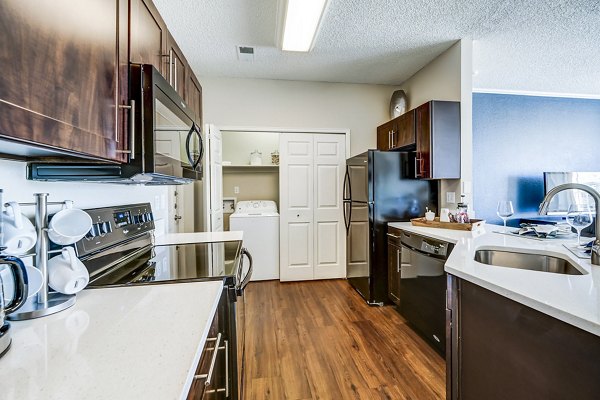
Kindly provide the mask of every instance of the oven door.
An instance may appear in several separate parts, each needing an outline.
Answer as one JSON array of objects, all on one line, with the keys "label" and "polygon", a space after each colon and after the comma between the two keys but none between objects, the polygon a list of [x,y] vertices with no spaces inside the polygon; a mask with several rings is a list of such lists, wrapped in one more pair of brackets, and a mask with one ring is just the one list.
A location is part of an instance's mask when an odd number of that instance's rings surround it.
[{"label": "oven door", "polygon": [[446,275],[444,269],[445,260],[428,255],[403,244],[401,250],[400,285],[400,312],[408,321],[420,333],[441,353],[445,354],[445,303]]}]

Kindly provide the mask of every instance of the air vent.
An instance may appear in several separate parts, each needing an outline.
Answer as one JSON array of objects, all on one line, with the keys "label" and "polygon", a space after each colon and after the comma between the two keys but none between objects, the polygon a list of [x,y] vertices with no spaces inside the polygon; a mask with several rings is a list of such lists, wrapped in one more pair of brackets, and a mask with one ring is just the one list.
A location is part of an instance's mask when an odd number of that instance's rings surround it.
[{"label": "air vent", "polygon": [[254,49],[253,47],[245,46],[236,46],[239,61],[251,62],[254,61]]}]

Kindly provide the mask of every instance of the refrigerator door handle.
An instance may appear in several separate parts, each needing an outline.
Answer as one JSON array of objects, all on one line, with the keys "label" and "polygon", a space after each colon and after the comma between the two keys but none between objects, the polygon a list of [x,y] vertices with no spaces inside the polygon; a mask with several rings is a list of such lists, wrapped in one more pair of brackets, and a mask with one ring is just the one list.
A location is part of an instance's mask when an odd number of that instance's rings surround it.
[{"label": "refrigerator door handle", "polygon": [[351,181],[349,172],[349,168],[350,167],[346,166],[346,172],[344,178],[344,187],[343,196],[344,196],[343,200],[347,200],[351,201],[352,200]]},{"label": "refrigerator door handle", "polygon": [[[344,218],[344,222],[346,230],[346,233],[348,236],[349,232],[351,219],[351,215],[352,205],[350,202],[344,200],[343,204],[344,210],[343,208]],[[346,211],[349,210],[349,212]]]}]

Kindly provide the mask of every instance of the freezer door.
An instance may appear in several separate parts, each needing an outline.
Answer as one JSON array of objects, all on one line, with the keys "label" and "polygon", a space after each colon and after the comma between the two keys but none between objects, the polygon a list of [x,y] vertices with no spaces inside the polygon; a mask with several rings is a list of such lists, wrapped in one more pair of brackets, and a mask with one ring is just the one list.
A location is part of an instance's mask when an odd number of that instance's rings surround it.
[{"label": "freezer door", "polygon": [[359,155],[351,158],[347,160],[347,184],[348,192],[343,195],[353,202],[370,202],[370,192],[369,155],[370,151]]}]

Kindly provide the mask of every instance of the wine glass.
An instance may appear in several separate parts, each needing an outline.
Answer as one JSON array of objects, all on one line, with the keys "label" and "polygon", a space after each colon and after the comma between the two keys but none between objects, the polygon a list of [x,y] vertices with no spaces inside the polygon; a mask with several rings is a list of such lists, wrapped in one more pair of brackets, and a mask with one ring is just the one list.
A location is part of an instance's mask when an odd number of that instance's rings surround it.
[{"label": "wine glass", "polygon": [[500,201],[498,202],[497,211],[497,215],[503,220],[504,224],[504,230],[506,233],[507,227],[507,219],[513,215],[514,214],[514,210],[513,206],[512,201]]},{"label": "wine glass", "polygon": [[577,240],[578,245],[581,245],[581,231],[585,228],[591,225],[593,221],[593,216],[591,208],[588,204],[571,204],[568,209],[567,216],[567,223],[572,227],[576,229],[578,235]]}]

